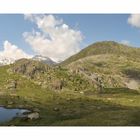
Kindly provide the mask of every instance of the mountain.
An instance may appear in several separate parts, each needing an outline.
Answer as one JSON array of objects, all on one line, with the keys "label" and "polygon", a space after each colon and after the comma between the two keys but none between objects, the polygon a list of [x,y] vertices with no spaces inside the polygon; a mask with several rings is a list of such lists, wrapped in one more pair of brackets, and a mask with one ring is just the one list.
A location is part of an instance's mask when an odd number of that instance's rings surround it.
[{"label": "mountain", "polygon": [[57,65],[58,66],[51,66],[42,62],[30,59],[21,59],[19,60],[18,60],[14,63],[6,70],[4,71],[8,71],[8,73],[12,75],[17,74],[21,76],[25,77],[30,80],[37,85],[43,88],[53,90],[60,91],[58,90],[65,89],[73,90],[82,89],[80,90],[87,88],[85,87],[90,87],[88,84],[88,80],[87,80],[83,78],[78,75],[72,74],[68,72],[68,70]]},{"label": "mountain", "polygon": [[99,42],[92,44],[73,56],[72,56],[60,64],[63,67],[67,68],[70,72],[82,75],[83,77],[88,79],[89,81],[93,82],[93,85],[97,85],[95,87],[99,84],[97,80],[98,79],[102,79],[102,84],[103,82],[104,87],[110,88],[121,87],[125,87],[133,89],[139,89],[140,87],[140,48],[136,48],[125,45],[112,41],[102,41],[104,42]]},{"label": "mountain", "polygon": [[56,62],[55,62],[51,59],[48,57],[43,56],[39,55],[35,55],[32,59],[38,61],[51,65],[56,64]]},{"label": "mountain", "polygon": [[131,47],[112,41],[104,41],[102,42],[98,42],[91,45],[84,49],[80,52],[71,57],[57,65],[51,66],[52,64],[56,64],[52,60],[47,57],[43,57],[39,55],[36,56],[31,59],[22,59],[18,60],[10,66],[9,71],[14,74],[14,73],[22,75],[31,80],[35,83],[43,87],[51,89],[65,89],[74,91],[91,90],[98,91],[100,86],[107,88],[128,88],[132,89],[139,90],[140,86],[140,49],[138,48]]},{"label": "mountain", "polygon": [[67,64],[68,64],[79,59],[90,56],[99,55],[110,54],[114,54],[119,56],[120,55],[127,56],[133,58],[140,58],[140,48],[136,48],[132,47],[122,44],[118,43],[114,41],[103,41],[101,42],[97,42],[93,44],[90,45],[84,49],[79,52],[79,53],[72,56],[60,64],[64,65]]},{"label": "mountain", "polygon": [[[48,57],[43,56],[39,55],[34,55],[36,56],[32,57],[32,60],[34,60],[42,62],[49,65],[53,65],[57,63],[55,62]],[[11,58],[0,56],[0,66],[7,65],[14,63],[16,60],[15,60]]]},{"label": "mountain", "polygon": [[46,125],[59,126],[57,125],[66,126],[84,126],[82,125],[91,126],[105,126],[112,125],[110,126],[136,125],[140,125],[140,112],[139,114],[140,105],[140,48],[135,48],[111,41],[104,41],[95,43],[82,50],[78,53],[64,61],[56,65],[45,64],[44,62],[31,59],[21,59],[16,61],[10,65],[2,66],[0,68],[0,104],[9,108],[24,108],[32,111],[31,114],[38,113],[39,115],[40,119],[16,118],[5,124],[9,125],[21,125],[38,125],[42,126]]},{"label": "mountain", "polygon": [[110,41],[105,41],[101,42],[98,42],[84,49],[77,54],[69,58],[63,62],[52,67],[52,63],[54,64],[48,57],[37,56],[32,59],[22,59],[17,61],[12,65],[10,67],[8,71],[22,75],[26,77],[42,87],[51,89],[55,90],[60,89],[65,89],[75,91],[83,91],[90,90],[99,91],[100,87],[104,87],[104,89],[109,88],[128,88],[136,90],[139,90],[140,86],[140,49],[127,46],[116,42]]},{"label": "mountain", "polygon": [[7,65],[11,64],[15,62],[15,60],[10,58],[5,57],[1,57],[0,55],[0,66]]}]

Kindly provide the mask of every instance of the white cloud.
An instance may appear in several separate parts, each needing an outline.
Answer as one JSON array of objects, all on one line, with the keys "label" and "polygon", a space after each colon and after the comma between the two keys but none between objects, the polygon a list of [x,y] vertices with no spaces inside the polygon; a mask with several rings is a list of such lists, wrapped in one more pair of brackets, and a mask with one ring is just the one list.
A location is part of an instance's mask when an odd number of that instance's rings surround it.
[{"label": "white cloud", "polygon": [[63,60],[76,53],[80,50],[80,44],[83,38],[82,34],[80,31],[72,29],[68,25],[64,23],[62,19],[59,19],[52,15],[25,15],[25,19],[27,19],[36,24],[38,28],[41,31],[37,32],[38,31],[27,32],[23,34],[26,42],[30,45],[35,53],[40,54],[44,56],[47,56],[51,58],[56,61],[58,61]]},{"label": "white cloud", "polygon": [[131,14],[128,19],[128,23],[135,27],[140,28],[140,14]]},{"label": "white cloud", "polygon": [[15,60],[23,58],[28,58],[33,57],[27,54],[22,50],[15,45],[10,43],[10,42],[6,40],[5,42],[4,40],[3,47],[3,51],[0,51],[0,57],[3,58],[9,58]]},{"label": "white cloud", "polygon": [[122,44],[130,46],[131,45],[130,41],[126,40],[122,40],[121,42]]}]

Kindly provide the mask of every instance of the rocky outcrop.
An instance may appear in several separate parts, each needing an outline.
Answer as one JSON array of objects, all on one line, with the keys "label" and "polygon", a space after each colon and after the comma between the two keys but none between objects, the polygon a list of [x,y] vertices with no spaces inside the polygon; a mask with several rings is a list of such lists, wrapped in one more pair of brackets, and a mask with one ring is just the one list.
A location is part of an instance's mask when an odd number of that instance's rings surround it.
[{"label": "rocky outcrop", "polygon": [[16,89],[17,87],[17,81],[15,80],[8,80],[8,84],[6,85],[6,89]]},{"label": "rocky outcrop", "polygon": [[36,78],[39,79],[41,74],[42,74],[48,71],[50,68],[49,66],[40,62],[27,59],[21,59],[17,61],[13,64],[13,65],[11,69],[8,71],[12,71],[14,73],[18,73],[23,75],[27,77],[32,79]]},{"label": "rocky outcrop", "polygon": [[37,112],[33,112],[35,113],[31,113],[27,115],[27,118],[32,120],[35,119],[39,119],[40,117],[39,113]]},{"label": "rocky outcrop", "polygon": [[63,86],[63,81],[61,80],[54,80],[51,85],[52,89],[57,90],[62,90]]},{"label": "rocky outcrop", "polygon": [[140,80],[131,79],[129,78],[125,83],[128,88],[131,89],[135,90],[139,90],[140,86]]}]

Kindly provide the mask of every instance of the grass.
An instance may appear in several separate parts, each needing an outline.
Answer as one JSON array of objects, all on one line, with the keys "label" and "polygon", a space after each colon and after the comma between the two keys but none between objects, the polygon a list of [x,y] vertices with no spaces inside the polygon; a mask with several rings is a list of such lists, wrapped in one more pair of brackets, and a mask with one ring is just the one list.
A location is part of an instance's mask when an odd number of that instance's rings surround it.
[{"label": "grass", "polygon": [[[126,78],[139,79],[139,72],[140,68],[139,63],[139,55],[138,57],[139,50],[118,44],[114,42],[103,42],[101,43],[97,43],[87,48],[78,54],[65,61],[61,66],[51,67],[47,67],[43,64],[41,65],[42,69],[40,71],[40,63],[35,62],[29,64],[27,59],[23,64],[20,60],[17,64],[13,65],[20,73],[13,73],[11,74],[7,71],[11,66],[0,67],[0,104],[10,108],[24,108],[28,109],[32,111],[39,110],[40,118],[36,120],[32,120],[19,118],[16,118],[8,122],[1,124],[5,126],[9,125],[24,126],[140,126],[140,91],[132,90],[124,87],[124,83]],[[96,86],[96,82],[91,81],[90,77],[97,75],[102,78],[105,86],[102,94],[99,94]],[[53,80],[63,80],[64,86],[62,90],[58,91],[52,90],[49,86]],[[8,83],[9,79],[17,80],[17,88],[13,90],[5,88]],[[29,78],[26,76],[31,75],[35,65],[37,65],[38,69],[37,73],[32,75],[36,77]],[[20,72],[20,69],[25,62],[27,65],[28,70],[23,73]],[[46,82],[46,87],[44,88],[41,87],[40,82]],[[63,66],[68,63],[70,65]],[[112,45],[114,45],[113,50]]]},{"label": "grass", "polygon": [[92,56],[102,54],[113,54],[118,55],[118,57],[122,55],[125,56],[127,56],[133,58],[135,60],[140,58],[139,56],[140,50],[139,48],[136,48],[124,45],[125,44],[121,44],[113,41],[103,41],[101,42],[97,42],[93,44],[92,44],[85,48],[77,54],[72,56],[64,61],[64,62],[60,63],[63,65],[66,65],[78,60],[82,58],[84,58],[88,56]]},{"label": "grass", "polygon": [[[27,94],[27,89],[25,92],[21,92],[17,93],[17,97],[12,97],[11,95],[1,96],[0,101],[1,104],[6,105],[9,101],[13,101],[15,103],[11,106],[14,107],[21,107],[33,110],[36,108],[40,110],[40,119],[36,120],[26,120],[17,118],[11,121],[0,125],[18,125],[22,126],[27,125],[27,126],[31,125],[48,126],[130,126],[134,125],[135,126],[140,125],[139,120],[140,122],[140,104],[139,102],[140,98],[140,94],[138,93],[133,95],[133,93],[127,93],[123,94],[121,90],[121,93],[111,94],[104,94],[100,95],[98,94],[86,95],[82,95],[79,93],[74,93],[66,92],[58,94],[45,91],[41,93],[36,89],[33,93]],[[56,107],[60,109],[58,111],[54,111],[55,106]]]},{"label": "grass", "polygon": [[[3,87],[6,83],[7,79],[17,79],[20,81],[16,90],[11,90],[3,89],[3,94],[0,95],[0,104],[10,108],[25,108],[31,110],[38,109],[40,114],[40,119],[36,120],[31,120],[15,118],[12,121],[1,124],[5,126],[9,125],[26,126],[85,126],[125,126],[140,125],[140,101],[139,103],[140,98],[140,94],[134,90],[130,90],[125,88],[117,88],[105,89],[103,94],[100,95],[93,90],[89,90],[90,94],[84,94],[79,91],[75,92],[70,90],[63,90],[60,92],[55,92],[48,89],[44,89],[30,80],[17,74],[8,75],[7,70],[8,67],[3,67],[0,69],[1,79],[0,77],[1,84],[0,82],[0,87]],[[54,111],[54,108],[58,108],[58,111]],[[79,77],[76,78],[79,79]],[[12,102],[12,104],[9,103]]]}]

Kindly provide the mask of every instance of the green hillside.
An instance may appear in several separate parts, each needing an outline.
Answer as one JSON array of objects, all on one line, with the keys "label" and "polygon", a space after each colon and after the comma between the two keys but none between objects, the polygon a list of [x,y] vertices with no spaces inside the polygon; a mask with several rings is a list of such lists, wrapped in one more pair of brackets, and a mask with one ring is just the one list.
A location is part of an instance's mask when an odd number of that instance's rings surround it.
[{"label": "green hillside", "polygon": [[9,108],[25,108],[30,110],[33,112],[38,112],[40,117],[38,119],[16,118],[8,122],[0,124],[2,125],[47,125],[52,126],[57,125],[72,126],[79,125],[92,126],[125,125],[140,125],[140,79],[140,49],[131,47],[111,41],[105,41],[103,42],[98,42],[84,49],[77,54],[69,58],[60,64],[55,66],[51,66],[34,60],[26,59],[21,59],[10,65],[0,67],[0,104]]},{"label": "green hillside", "polygon": [[89,56],[101,54],[114,54],[119,56],[121,55],[131,57],[135,59],[136,59],[140,58],[140,49],[138,48],[131,47],[126,45],[122,44],[112,41],[101,41],[103,42],[98,42],[90,45],[81,51],[77,54],[76,54],[73,56],[72,56],[63,62],[62,61],[62,65],[65,65],[82,58]]}]

